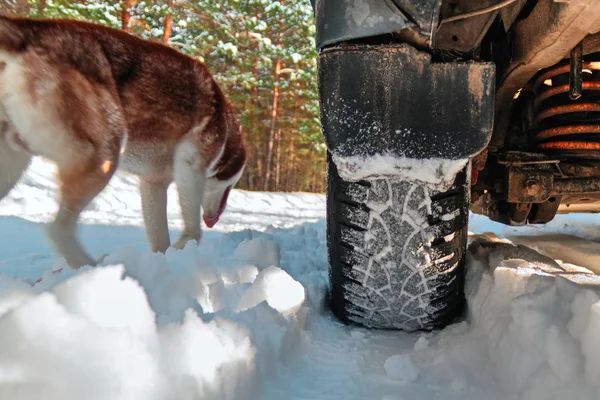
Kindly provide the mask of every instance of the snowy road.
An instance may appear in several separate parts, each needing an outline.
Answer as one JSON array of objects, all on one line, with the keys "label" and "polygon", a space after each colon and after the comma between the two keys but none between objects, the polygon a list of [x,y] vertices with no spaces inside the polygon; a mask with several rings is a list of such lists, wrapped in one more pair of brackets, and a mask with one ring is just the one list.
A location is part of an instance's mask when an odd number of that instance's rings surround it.
[{"label": "snowy road", "polygon": [[[600,399],[600,279],[592,271],[600,272],[600,215],[561,215],[549,226],[517,229],[496,224],[480,216],[471,217],[467,288],[469,311],[464,320],[436,333],[383,332],[345,326],[336,321],[324,306],[327,274],[323,196],[304,194],[271,194],[234,191],[228,210],[215,230],[207,230],[199,250],[192,246],[160,256],[147,251],[134,179],[120,175],[85,214],[80,238],[93,255],[109,253],[104,267],[73,272],[57,261],[43,236],[42,223],[49,220],[55,208],[51,167],[37,160],[17,189],[0,206],[0,399],[123,399],[374,400],[443,399],[480,400],[545,399],[593,400]],[[169,215],[174,237],[180,225],[175,194],[171,191]]]}]

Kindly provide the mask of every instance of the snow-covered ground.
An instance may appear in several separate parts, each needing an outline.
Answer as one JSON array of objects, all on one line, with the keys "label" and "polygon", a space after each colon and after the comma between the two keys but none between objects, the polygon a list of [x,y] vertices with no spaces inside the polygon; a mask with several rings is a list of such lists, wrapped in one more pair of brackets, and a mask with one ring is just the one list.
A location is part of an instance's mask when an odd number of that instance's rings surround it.
[{"label": "snow-covered ground", "polygon": [[[469,307],[464,319],[439,332],[410,334],[345,326],[333,318],[324,304],[327,282],[324,197],[318,195],[233,192],[227,212],[214,230],[206,230],[201,246],[154,255],[147,251],[134,178],[119,175],[84,215],[79,237],[94,256],[109,253],[103,266],[73,272],[56,260],[43,235],[43,223],[49,220],[55,208],[51,167],[38,159],[20,184],[0,206],[0,399],[165,399],[308,400],[333,399],[356,400],[460,399],[465,400],[544,399],[600,400],[600,278],[591,271],[600,272],[600,215],[560,215],[547,227],[510,228],[477,216],[472,216],[466,290]],[[173,237],[181,226],[174,191],[169,206]]]}]

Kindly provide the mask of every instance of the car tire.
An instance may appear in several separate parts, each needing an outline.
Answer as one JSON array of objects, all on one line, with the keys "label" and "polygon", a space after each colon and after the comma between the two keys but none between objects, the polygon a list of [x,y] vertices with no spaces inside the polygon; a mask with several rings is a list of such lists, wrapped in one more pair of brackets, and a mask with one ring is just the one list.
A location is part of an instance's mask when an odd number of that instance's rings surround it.
[{"label": "car tire", "polygon": [[469,193],[468,167],[461,171],[448,191],[440,192],[420,182],[397,179],[377,179],[354,182],[342,180],[329,153],[327,163],[327,234],[330,284],[329,299],[332,310],[343,321],[371,328],[388,329],[399,329],[407,331],[428,330],[444,327],[462,311],[464,304],[464,274],[467,237]]}]

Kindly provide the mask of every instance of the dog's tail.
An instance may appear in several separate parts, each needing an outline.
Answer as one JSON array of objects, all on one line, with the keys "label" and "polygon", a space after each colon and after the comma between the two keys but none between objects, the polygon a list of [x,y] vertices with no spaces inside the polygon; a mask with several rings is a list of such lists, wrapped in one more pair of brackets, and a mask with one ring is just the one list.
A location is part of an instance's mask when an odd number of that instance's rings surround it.
[{"label": "dog's tail", "polygon": [[24,36],[20,26],[16,21],[8,17],[0,15],[0,49],[11,51],[17,50],[21,48],[24,42]]}]

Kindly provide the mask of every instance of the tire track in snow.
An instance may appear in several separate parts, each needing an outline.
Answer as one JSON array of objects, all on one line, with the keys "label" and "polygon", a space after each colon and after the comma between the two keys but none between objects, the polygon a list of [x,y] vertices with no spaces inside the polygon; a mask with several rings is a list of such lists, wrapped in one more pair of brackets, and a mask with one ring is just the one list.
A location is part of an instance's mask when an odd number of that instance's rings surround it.
[{"label": "tire track in snow", "polygon": [[386,360],[392,355],[410,353],[420,336],[400,331],[377,331],[345,325],[337,321],[332,315],[314,312],[304,333],[306,338],[295,351],[295,356],[280,370],[272,381],[265,384],[265,389],[260,399],[270,400],[359,400],[438,399],[464,399],[464,394],[449,392],[443,388],[448,386],[448,382],[442,382],[439,378],[426,375],[412,383],[388,377],[383,367]]},{"label": "tire track in snow", "polygon": [[292,400],[307,400],[368,399],[368,396],[361,396],[361,387],[365,383],[355,378],[363,376],[364,359],[359,351],[353,348],[353,339],[343,326],[329,318],[319,315],[312,318],[304,341],[296,351],[297,356],[284,369],[279,371],[275,381],[268,385],[264,398],[271,400],[287,399]]}]

